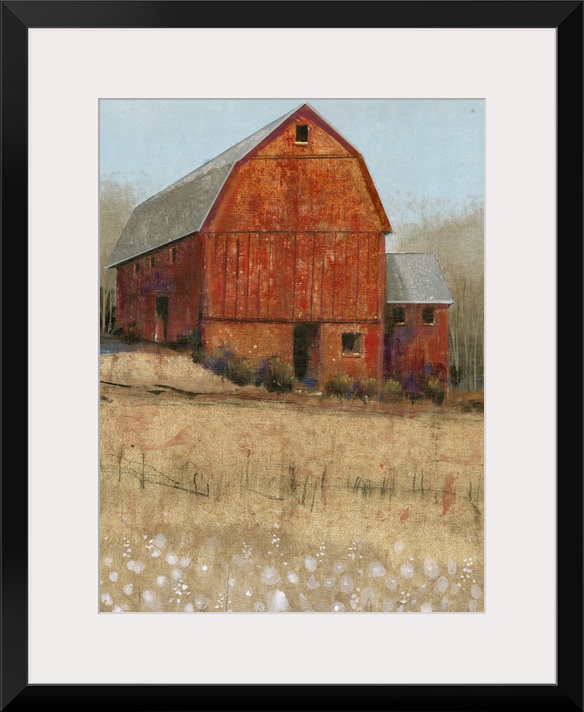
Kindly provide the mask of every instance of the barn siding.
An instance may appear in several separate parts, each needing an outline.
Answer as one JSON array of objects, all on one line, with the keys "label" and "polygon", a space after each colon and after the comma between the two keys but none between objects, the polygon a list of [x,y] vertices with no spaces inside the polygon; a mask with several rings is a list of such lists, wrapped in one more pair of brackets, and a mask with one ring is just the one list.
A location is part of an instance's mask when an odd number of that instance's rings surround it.
[{"label": "barn siding", "polygon": [[[381,345],[381,330],[379,324],[365,324],[357,322],[335,324],[331,323],[324,324],[322,328],[322,378],[324,383],[338,373],[346,373],[355,379],[374,378],[379,379],[378,366],[378,356]],[[349,356],[343,356],[342,349],[342,333],[360,333],[362,337],[362,353],[359,357]]]},{"label": "barn siding", "polygon": [[245,356],[258,363],[264,358],[277,354],[286,361],[291,362],[293,354],[293,324],[289,323],[262,321],[243,322],[234,320],[203,320],[203,348],[210,353],[217,350],[226,349],[240,356]]},{"label": "barn siding", "polygon": [[207,245],[209,270],[207,277],[207,305],[204,315],[215,318],[321,321],[380,320],[379,300],[383,297],[383,284],[384,272],[379,268],[378,233],[344,233],[235,232],[210,234]]},{"label": "barn siding", "polygon": [[[168,297],[167,341],[176,341],[179,336],[191,334],[196,327],[201,309],[201,299],[204,251],[201,237],[192,236],[183,240],[153,251],[117,268],[117,325],[127,330],[130,324],[135,323],[138,335],[145,340],[155,340],[155,326],[156,296]],[[172,261],[172,249],[176,249],[176,262]],[[155,261],[155,267],[150,263],[153,257]],[[136,272],[135,264],[139,264],[139,271]]]},{"label": "barn siding", "polygon": [[[384,369],[387,376],[396,376],[408,390],[418,390],[422,387],[424,378],[431,370],[436,369],[446,378],[448,366],[448,305],[440,304],[388,304],[388,322],[391,322],[393,307],[404,307],[406,316],[405,324],[391,327],[385,337],[385,364]],[[423,324],[422,312],[425,307],[434,307],[434,325]]]}]

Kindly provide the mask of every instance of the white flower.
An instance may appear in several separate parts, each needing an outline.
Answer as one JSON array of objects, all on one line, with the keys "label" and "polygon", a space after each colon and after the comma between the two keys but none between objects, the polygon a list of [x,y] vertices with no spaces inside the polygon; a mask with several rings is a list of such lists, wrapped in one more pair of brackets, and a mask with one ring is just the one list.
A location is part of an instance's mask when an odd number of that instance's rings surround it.
[{"label": "white flower", "polygon": [[163,534],[159,533],[154,537],[152,541],[158,548],[162,548],[166,543],[166,538]]},{"label": "white flower", "polygon": [[139,574],[144,570],[145,566],[143,562],[131,560],[127,562],[127,568],[137,574]]},{"label": "white flower", "polygon": [[438,565],[436,561],[430,558],[426,558],[424,561],[424,572],[426,576],[433,579],[437,578],[439,572]]},{"label": "white flower", "polygon": [[376,598],[374,591],[371,587],[365,587],[361,592],[361,602],[364,606],[368,606],[368,605],[372,606],[375,604]]},{"label": "white flower", "polygon": [[288,599],[283,591],[279,590],[275,590],[268,593],[267,597],[268,607],[268,612],[284,612],[290,610],[290,605]]},{"label": "white flower", "polygon": [[438,595],[442,595],[447,591],[450,584],[447,578],[443,576],[441,576],[436,579],[434,586],[434,593]]},{"label": "white flower", "polygon": [[316,569],[317,565],[317,561],[314,557],[310,556],[306,556],[304,562],[305,568],[310,572],[314,572]]},{"label": "white flower", "polygon": [[280,581],[280,575],[276,568],[272,566],[266,566],[263,570],[261,574],[261,579],[264,584],[269,584],[269,585],[277,583]]},{"label": "white flower", "polygon": [[350,576],[346,573],[340,577],[339,584],[341,591],[346,594],[350,594],[353,590],[354,585]]},{"label": "white flower", "polygon": [[387,579],[386,578],[385,586],[390,590],[396,590],[397,586],[397,580],[395,577],[391,577]]},{"label": "white flower", "polygon": [[369,574],[374,578],[378,578],[382,577],[385,573],[385,569],[383,565],[379,562],[372,562],[368,568]]},{"label": "white flower", "polygon": [[314,590],[320,586],[319,582],[316,580],[314,576],[311,576],[308,582],[308,587],[312,590]]},{"label": "white flower", "polygon": [[202,610],[206,608],[209,604],[209,599],[202,595],[199,595],[195,597],[195,604],[199,610]]}]

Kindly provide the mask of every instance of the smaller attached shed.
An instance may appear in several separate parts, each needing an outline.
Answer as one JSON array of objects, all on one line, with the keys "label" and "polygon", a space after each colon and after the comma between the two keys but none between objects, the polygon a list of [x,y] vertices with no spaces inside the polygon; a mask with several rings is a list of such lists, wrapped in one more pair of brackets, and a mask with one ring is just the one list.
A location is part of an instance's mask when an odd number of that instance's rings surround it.
[{"label": "smaller attached shed", "polygon": [[448,307],[454,302],[435,255],[431,253],[392,253],[386,255],[386,295],[384,376],[398,379],[405,391],[414,393],[422,390],[430,374],[438,376],[443,384],[447,385],[448,371]]}]

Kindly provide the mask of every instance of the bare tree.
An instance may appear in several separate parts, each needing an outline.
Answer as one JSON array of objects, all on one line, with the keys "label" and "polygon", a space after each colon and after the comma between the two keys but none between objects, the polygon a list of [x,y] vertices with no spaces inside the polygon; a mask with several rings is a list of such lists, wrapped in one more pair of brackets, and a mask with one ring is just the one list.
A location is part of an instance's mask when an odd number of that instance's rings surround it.
[{"label": "bare tree", "polygon": [[398,207],[392,221],[394,232],[388,242],[388,250],[399,252],[434,252],[443,271],[454,301],[449,311],[449,345],[451,381],[470,390],[482,388],[484,373],[484,212],[482,203],[470,203],[464,210],[452,211],[439,204],[422,201],[415,202],[406,197],[409,214],[415,214],[417,219],[399,222],[399,203],[404,200],[404,196],[398,196],[386,204]]},{"label": "bare tree", "polygon": [[137,188],[131,185],[119,183],[111,179],[101,181],[100,186],[100,325],[102,333],[111,331],[113,326],[113,316],[115,312],[116,292],[116,269],[105,269],[112,252],[133,209],[139,201]]}]

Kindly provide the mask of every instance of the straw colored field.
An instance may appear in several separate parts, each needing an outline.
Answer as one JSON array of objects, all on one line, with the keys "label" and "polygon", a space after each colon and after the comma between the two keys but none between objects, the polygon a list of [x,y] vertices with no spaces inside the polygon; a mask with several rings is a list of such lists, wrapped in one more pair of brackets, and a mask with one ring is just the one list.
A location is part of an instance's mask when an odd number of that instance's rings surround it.
[{"label": "straw colored field", "polygon": [[452,408],[406,403],[386,406],[299,396],[278,399],[253,387],[238,389],[184,359],[184,355],[131,354],[102,355],[100,576],[102,611],[483,611],[483,417],[479,412],[462,413]]}]

